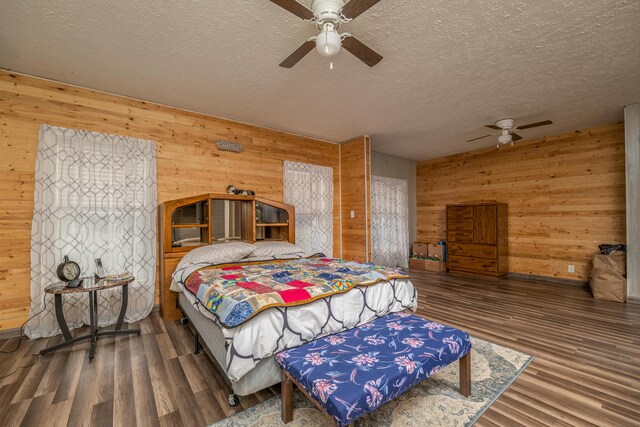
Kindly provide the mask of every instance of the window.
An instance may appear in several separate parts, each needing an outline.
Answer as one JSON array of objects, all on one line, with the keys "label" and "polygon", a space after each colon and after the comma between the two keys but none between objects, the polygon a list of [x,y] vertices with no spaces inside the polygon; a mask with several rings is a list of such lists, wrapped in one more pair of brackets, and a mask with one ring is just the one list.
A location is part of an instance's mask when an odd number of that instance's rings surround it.
[{"label": "window", "polygon": [[[51,297],[43,291],[44,287],[59,280],[56,275],[56,268],[65,255],[80,265],[82,276],[91,276],[95,271],[95,258],[101,258],[107,274],[128,271],[137,278],[129,287],[129,302],[125,321],[135,322],[147,316],[153,308],[155,291],[157,200],[156,151],[155,142],[126,137],[43,125],[40,129],[36,166],[31,253],[31,314],[42,312],[44,299]],[[29,322],[26,329],[30,338],[56,335],[59,331],[53,312],[53,302],[48,300],[44,311]],[[115,324],[120,307],[121,289],[101,291],[98,296],[100,326]],[[89,323],[87,295],[65,298],[65,316],[70,327],[78,327]]]},{"label": "window", "polygon": [[328,256],[333,256],[333,168],[295,162],[285,161],[283,166],[284,194],[284,202],[294,206],[296,210],[296,242],[306,253],[315,253],[320,252]]},{"label": "window", "polygon": [[408,214],[408,184],[406,180],[386,177],[372,176],[371,187],[372,233],[372,259],[374,263],[392,267],[408,267],[409,247]]}]

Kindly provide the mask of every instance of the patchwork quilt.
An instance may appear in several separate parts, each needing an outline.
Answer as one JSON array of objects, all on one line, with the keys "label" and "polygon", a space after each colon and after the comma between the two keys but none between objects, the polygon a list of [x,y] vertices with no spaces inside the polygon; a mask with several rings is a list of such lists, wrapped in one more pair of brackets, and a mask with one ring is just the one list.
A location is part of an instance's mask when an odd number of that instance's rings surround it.
[{"label": "patchwork quilt", "polygon": [[191,273],[184,283],[185,287],[216,317],[221,325],[230,328],[237,327],[259,313],[271,307],[286,307],[306,304],[322,298],[345,292],[356,286],[367,286],[383,281],[390,281],[394,279],[405,279],[409,277],[396,270],[368,263],[363,264],[332,258],[314,257],[254,264],[217,265],[203,268]]}]

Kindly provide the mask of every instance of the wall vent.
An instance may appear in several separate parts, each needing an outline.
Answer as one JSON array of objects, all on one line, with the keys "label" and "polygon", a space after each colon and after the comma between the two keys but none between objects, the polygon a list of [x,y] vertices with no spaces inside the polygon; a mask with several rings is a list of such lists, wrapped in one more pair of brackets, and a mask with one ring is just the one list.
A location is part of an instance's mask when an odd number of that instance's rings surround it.
[{"label": "wall vent", "polygon": [[225,140],[217,140],[216,143],[217,148],[222,151],[226,151],[238,153],[242,152],[244,148],[244,145],[238,142],[231,141]]}]

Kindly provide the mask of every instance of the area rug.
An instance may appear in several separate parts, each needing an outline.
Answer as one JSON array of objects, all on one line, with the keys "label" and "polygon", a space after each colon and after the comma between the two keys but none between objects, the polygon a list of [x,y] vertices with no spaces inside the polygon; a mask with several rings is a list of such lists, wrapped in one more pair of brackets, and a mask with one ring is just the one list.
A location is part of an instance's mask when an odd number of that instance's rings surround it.
[{"label": "area rug", "polygon": [[[472,337],[472,395],[466,398],[458,393],[459,381],[459,370],[458,363],[454,363],[411,389],[399,397],[378,408],[375,412],[359,419],[353,425],[358,427],[399,426],[471,426],[520,374],[533,359],[533,357],[502,346]],[[281,419],[280,397],[277,396],[254,406],[212,425],[216,427],[238,427],[242,426],[265,427],[283,426]],[[328,418],[324,415],[297,390],[294,397],[294,420],[286,426],[320,427],[330,424]]]}]

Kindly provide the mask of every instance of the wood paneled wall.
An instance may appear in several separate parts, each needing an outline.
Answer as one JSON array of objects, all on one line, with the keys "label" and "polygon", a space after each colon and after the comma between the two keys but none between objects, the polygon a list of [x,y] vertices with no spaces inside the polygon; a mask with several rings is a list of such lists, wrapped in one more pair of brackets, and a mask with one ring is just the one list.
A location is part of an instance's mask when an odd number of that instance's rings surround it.
[{"label": "wood paneled wall", "polygon": [[[419,162],[417,170],[418,241],[437,241],[446,237],[445,204],[489,200],[508,203],[509,272],[587,281],[591,266],[590,257],[600,243],[625,243],[625,171],[624,128],[621,122],[538,139],[518,142],[514,145],[482,150]],[[576,273],[568,273],[568,264],[575,264]]]},{"label": "wood paneled wall", "polygon": [[[341,190],[342,206],[342,258],[362,262],[371,260],[370,229],[371,220],[370,215],[370,137],[364,136],[341,144],[342,186]],[[355,218],[350,218],[353,210]]]},{"label": "wood paneled wall", "polygon": [[[340,245],[340,199],[339,146],[309,138],[220,119],[164,106],[12,73],[0,70],[0,172],[3,176],[0,185],[0,329],[16,328],[28,318],[30,295],[30,240],[33,199],[34,171],[39,124],[45,124],[148,139],[158,142],[158,202],[199,194],[224,192],[230,183],[240,188],[254,189],[259,196],[282,201],[282,160],[297,161],[333,167],[335,192],[334,203],[334,244],[337,256]],[[215,146],[216,139],[234,140],[245,144],[245,150],[239,154],[218,151]]]}]

